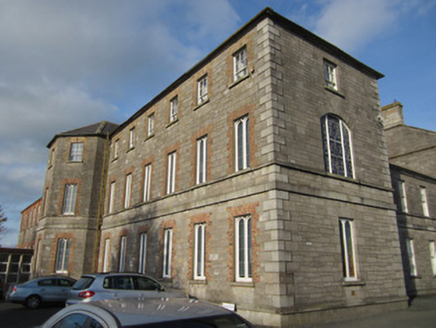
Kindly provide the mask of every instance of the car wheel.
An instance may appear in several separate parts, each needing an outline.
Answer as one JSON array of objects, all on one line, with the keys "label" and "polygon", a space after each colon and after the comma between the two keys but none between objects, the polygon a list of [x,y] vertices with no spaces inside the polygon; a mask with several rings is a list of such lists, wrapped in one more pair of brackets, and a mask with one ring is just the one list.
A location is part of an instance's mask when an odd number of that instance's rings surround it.
[{"label": "car wheel", "polygon": [[40,297],[36,295],[29,296],[26,300],[24,305],[29,309],[36,309],[40,306],[41,302],[41,301]]}]

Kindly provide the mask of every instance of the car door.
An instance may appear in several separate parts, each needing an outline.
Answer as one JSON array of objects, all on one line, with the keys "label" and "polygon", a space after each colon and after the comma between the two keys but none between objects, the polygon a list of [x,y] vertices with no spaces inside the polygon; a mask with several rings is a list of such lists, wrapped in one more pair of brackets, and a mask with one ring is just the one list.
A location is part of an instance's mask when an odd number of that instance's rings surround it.
[{"label": "car door", "polygon": [[56,279],[52,278],[48,278],[38,281],[38,290],[37,292],[43,301],[48,302],[54,301],[56,300],[57,288],[57,284]]},{"label": "car door", "polygon": [[57,279],[55,280],[57,280],[56,291],[54,297],[54,301],[66,301],[68,297],[68,293],[71,288],[72,288],[73,282],[69,280],[61,278]]}]

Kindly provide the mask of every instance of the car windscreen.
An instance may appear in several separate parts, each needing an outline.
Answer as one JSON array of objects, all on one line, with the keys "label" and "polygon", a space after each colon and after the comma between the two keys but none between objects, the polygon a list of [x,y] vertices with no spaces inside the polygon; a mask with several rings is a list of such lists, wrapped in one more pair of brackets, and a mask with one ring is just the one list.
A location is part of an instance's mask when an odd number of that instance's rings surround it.
[{"label": "car windscreen", "polygon": [[92,277],[83,277],[73,285],[73,290],[83,290],[89,288],[94,280],[94,278]]}]

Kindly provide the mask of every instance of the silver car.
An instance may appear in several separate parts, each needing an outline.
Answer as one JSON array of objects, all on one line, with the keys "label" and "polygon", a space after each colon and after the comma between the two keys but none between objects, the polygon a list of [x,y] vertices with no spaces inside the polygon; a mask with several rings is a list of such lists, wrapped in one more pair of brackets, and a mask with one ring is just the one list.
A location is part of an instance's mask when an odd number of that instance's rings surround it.
[{"label": "silver car", "polygon": [[100,273],[98,274],[90,274],[82,275],[81,279],[77,282],[69,292],[66,306],[70,305],[108,299],[136,297],[145,298],[179,297],[186,298],[190,296],[182,291],[173,289],[168,289],[152,278],[145,275],[133,273]]},{"label": "silver car", "polygon": [[42,303],[57,302],[65,302],[68,296],[68,292],[77,280],[67,277],[61,276],[51,276],[49,277],[39,277],[21,284],[10,286],[6,295],[6,300],[13,303],[19,303],[24,305],[30,309],[37,309]]},{"label": "silver car", "polygon": [[221,328],[242,328],[253,327],[253,325],[235,313],[221,307],[213,304],[192,299],[182,298],[170,299],[166,298],[158,299],[147,299],[135,298],[133,299],[114,299],[75,305],[67,307],[52,316],[42,327],[47,328],[72,327],[91,328],[108,328],[131,327],[141,328],[152,327],[164,327],[187,328],[199,327],[206,328],[212,327]]}]

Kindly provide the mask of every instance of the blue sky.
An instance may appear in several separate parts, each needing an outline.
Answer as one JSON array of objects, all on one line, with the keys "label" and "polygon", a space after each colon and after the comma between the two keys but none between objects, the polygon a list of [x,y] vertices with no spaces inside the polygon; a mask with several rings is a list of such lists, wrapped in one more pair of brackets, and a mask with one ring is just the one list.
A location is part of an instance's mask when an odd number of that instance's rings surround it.
[{"label": "blue sky", "polygon": [[48,154],[46,145],[56,133],[106,120],[122,123],[264,8],[268,7],[318,35],[386,76],[379,81],[381,104],[386,105],[396,100],[403,103],[406,124],[436,131],[436,0],[177,0],[75,0],[0,0],[0,190],[0,203],[9,220],[7,224],[8,233],[0,237],[0,245],[16,246],[21,211],[34,201],[41,197]]}]

